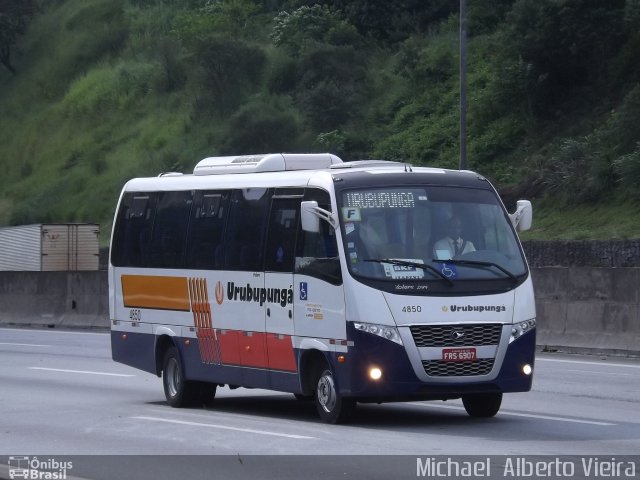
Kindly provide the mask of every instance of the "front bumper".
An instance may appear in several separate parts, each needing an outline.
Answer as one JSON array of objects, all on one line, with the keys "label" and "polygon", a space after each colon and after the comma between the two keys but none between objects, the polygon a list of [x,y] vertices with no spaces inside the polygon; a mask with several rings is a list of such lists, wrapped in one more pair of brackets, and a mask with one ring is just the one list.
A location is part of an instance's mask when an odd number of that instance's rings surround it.
[{"label": "front bumper", "polygon": [[[533,374],[526,375],[521,369],[527,364],[534,368],[536,339],[535,328],[509,344],[503,337],[501,343],[506,341],[507,346],[500,349],[504,353],[497,356],[491,375],[448,377],[430,377],[425,373],[419,378],[415,370],[415,363],[410,360],[407,349],[415,348],[415,344],[403,346],[374,335],[356,330],[349,322],[347,332],[348,338],[353,341],[354,346],[349,348],[348,354],[333,353],[332,359],[338,388],[341,394],[356,398],[360,401],[367,402],[399,401],[413,399],[451,399],[474,393],[493,393],[522,392],[531,390]],[[372,380],[369,376],[369,371],[373,366],[382,370],[382,377],[378,380]],[[340,354],[345,356],[345,362],[340,364],[337,359]]]}]

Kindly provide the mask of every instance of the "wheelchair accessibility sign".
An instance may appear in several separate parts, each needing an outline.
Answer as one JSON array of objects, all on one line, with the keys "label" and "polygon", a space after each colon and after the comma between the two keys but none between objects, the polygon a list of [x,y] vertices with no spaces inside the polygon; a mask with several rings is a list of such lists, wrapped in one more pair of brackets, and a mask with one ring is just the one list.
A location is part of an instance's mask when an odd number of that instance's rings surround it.
[{"label": "wheelchair accessibility sign", "polygon": [[451,279],[456,279],[458,276],[458,272],[456,266],[452,264],[448,264],[444,262],[442,263],[441,264],[441,272],[446,278]]}]

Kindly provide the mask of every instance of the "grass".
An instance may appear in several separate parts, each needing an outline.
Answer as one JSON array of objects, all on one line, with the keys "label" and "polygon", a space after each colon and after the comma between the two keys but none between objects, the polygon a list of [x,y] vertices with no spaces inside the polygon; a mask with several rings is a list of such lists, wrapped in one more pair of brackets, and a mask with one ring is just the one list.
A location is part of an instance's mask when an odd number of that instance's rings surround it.
[{"label": "grass", "polygon": [[588,240],[611,239],[640,239],[640,202],[626,201],[619,202],[613,199],[606,203],[590,205],[572,205],[560,202],[556,199],[544,199],[537,201],[533,201],[534,220],[532,229],[520,235],[523,240]]}]

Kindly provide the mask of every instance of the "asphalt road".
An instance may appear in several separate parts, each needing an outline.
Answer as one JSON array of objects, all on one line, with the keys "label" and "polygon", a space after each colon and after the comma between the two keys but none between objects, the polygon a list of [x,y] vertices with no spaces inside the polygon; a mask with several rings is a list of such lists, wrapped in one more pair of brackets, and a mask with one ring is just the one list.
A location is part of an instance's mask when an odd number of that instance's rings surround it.
[{"label": "asphalt road", "polygon": [[[608,456],[637,455],[640,450],[640,360],[538,354],[532,392],[506,395],[500,413],[493,419],[473,419],[467,416],[459,401],[360,405],[351,424],[343,426],[324,425],[318,420],[312,403],[298,402],[292,395],[260,390],[219,388],[214,407],[207,409],[172,409],[165,404],[160,378],[111,361],[109,334],[34,330],[0,329],[0,455],[66,456],[71,455],[161,455],[173,465],[180,465],[180,458],[167,455],[226,455],[217,465],[218,472],[227,472],[225,461],[237,466],[276,461],[274,455],[308,455],[290,462],[279,478],[298,478],[293,462],[306,470],[305,478],[333,478],[325,469],[337,468],[336,478],[358,478],[353,471],[370,470],[365,478],[381,478],[393,462],[366,461],[384,455],[414,456],[407,467],[415,479],[415,457],[443,455],[587,455]],[[116,478],[113,464],[88,471],[92,478]],[[179,467],[194,479],[200,457]],[[266,479],[279,467],[260,465]],[[335,455],[366,455],[346,462]],[[141,458],[138,470],[153,460]],[[318,476],[308,473],[310,465]]]}]

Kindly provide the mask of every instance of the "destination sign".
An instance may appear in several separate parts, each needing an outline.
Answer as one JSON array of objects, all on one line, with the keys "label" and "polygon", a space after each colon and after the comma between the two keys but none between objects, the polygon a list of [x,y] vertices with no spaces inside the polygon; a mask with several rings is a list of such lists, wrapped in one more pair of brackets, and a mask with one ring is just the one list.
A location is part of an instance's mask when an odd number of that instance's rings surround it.
[{"label": "destination sign", "polygon": [[415,207],[417,191],[406,191],[394,189],[395,190],[375,190],[363,191],[363,190],[347,192],[344,198],[346,207],[351,208],[369,209],[370,208],[411,208]]}]

